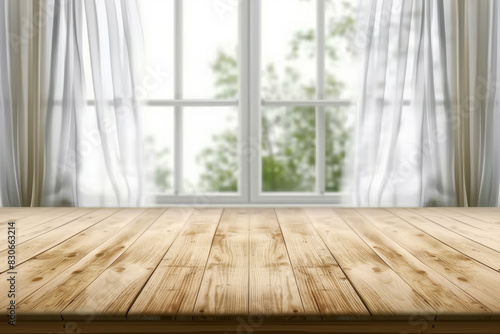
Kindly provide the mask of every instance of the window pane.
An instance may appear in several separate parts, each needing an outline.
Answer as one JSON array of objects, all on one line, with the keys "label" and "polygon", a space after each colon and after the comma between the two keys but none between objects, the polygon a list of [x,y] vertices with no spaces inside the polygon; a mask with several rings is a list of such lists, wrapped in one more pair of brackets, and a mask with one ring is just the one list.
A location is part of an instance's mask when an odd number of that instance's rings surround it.
[{"label": "window pane", "polygon": [[174,0],[139,0],[138,3],[142,21],[145,53],[144,76],[142,84],[138,88],[140,97],[146,99],[172,99],[174,90],[173,74],[174,38]]},{"label": "window pane", "polygon": [[184,191],[188,194],[208,192],[236,192],[238,175],[238,113],[235,107],[194,107],[184,109]]},{"label": "window pane", "polygon": [[262,74],[262,98],[267,100],[278,99],[315,99],[316,90],[316,0],[262,0],[262,26],[261,30],[262,54],[261,70]]},{"label": "window pane", "polygon": [[173,193],[173,181],[174,127],[173,108],[161,107],[144,107],[142,114],[144,145],[144,175],[146,175],[145,186],[146,192],[151,193]]},{"label": "window pane", "polygon": [[325,3],[325,98],[330,99],[343,98],[347,99],[356,98],[356,91],[360,89],[357,86],[359,75],[357,75],[359,67],[361,68],[360,58],[361,50],[356,50],[353,43],[355,30],[355,11],[358,3],[350,1],[328,0]]},{"label": "window pane", "polygon": [[295,107],[293,108],[267,108],[263,110],[262,125],[262,191],[267,192],[311,192],[315,190],[315,142],[316,138],[315,129],[315,107]]},{"label": "window pane", "polygon": [[210,98],[235,99],[238,91],[238,72],[237,59],[238,37],[238,0],[217,0],[213,1],[201,0],[183,0],[183,6],[184,22],[183,26],[184,32],[183,69],[184,76],[183,91],[185,98]]},{"label": "window pane", "polygon": [[340,192],[342,189],[342,180],[348,142],[352,139],[353,131],[353,123],[354,107],[330,107],[325,109],[325,123],[326,131],[325,136],[326,140],[325,147],[326,154],[325,179],[325,188],[326,192]]},{"label": "window pane", "polygon": [[[81,115],[81,126],[78,130],[80,139],[78,143],[77,157],[81,164],[78,171],[85,182],[81,182],[81,186],[79,190],[84,196],[96,197],[100,199],[102,204],[118,204],[111,201],[105,194],[113,193],[113,187],[108,175],[102,172],[106,167],[101,137],[98,125],[95,106],[88,106]],[[59,112],[54,119],[59,119]]]}]

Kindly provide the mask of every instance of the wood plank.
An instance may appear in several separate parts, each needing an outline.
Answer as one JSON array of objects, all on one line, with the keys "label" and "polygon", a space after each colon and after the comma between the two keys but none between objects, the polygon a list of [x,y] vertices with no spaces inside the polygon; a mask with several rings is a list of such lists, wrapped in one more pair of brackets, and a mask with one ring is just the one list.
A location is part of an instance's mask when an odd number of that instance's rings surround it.
[{"label": "wood plank", "polygon": [[304,319],[304,309],[286,247],[275,213],[273,209],[254,209],[251,216],[250,227],[250,252],[249,309],[250,314],[273,319]]},{"label": "wood plank", "polygon": [[[495,295],[500,279],[498,268],[499,252],[468,238],[464,233],[469,230],[495,241],[497,228],[493,210],[481,208],[477,211],[451,208],[394,209],[331,209],[327,208],[295,209],[221,209],[197,209],[188,220],[186,208],[167,209],[97,209],[117,212],[79,232],[66,227],[85,217],[78,212],[93,209],[63,208],[68,211],[57,217],[60,209],[26,209],[8,208],[0,211],[10,217],[15,214],[30,220],[17,233],[22,245],[48,245],[50,240],[57,243],[18,266],[17,298],[19,326],[4,328],[0,323],[0,332],[16,333],[27,324],[37,323],[29,332],[65,332],[79,320],[77,330],[92,333],[220,331],[355,332],[481,333],[497,333],[500,316],[500,298]],[[350,291],[358,297],[362,310],[338,311],[334,308],[352,307]],[[7,275],[0,273],[0,291],[8,291]],[[425,299],[436,311],[427,312],[417,307]],[[134,313],[134,306],[147,307],[150,311]],[[457,233],[447,225],[458,225],[462,233]],[[0,308],[6,307],[8,300],[0,297]],[[180,219],[167,214],[178,209]],[[439,224],[423,216],[443,219]],[[154,221],[152,211],[157,211],[158,220]],[[66,228],[71,237],[59,231]],[[415,307],[413,312],[405,311],[406,307]],[[133,319],[148,319],[147,324]],[[41,223],[36,211],[46,221]],[[470,212],[483,213],[477,216]]]},{"label": "wood plank", "polygon": [[[434,210],[418,210],[410,209],[411,211],[420,215],[454,232],[492,249],[500,252],[500,226],[493,225],[487,230],[480,226],[475,226],[473,224],[468,224],[456,218],[452,218],[444,214],[440,211]],[[464,217],[460,215],[457,217]]]},{"label": "wood plank", "polygon": [[[68,207],[64,207],[60,208],[21,208],[26,212],[22,213],[19,208],[12,210],[14,217],[10,217],[8,211],[5,212],[5,221],[2,222],[15,220],[18,229],[26,229],[31,228],[57,218],[74,211],[74,208]],[[15,217],[19,217],[18,219],[14,219]]]},{"label": "wood plank", "polygon": [[[488,223],[474,217],[470,217],[454,211],[441,208],[426,208],[425,210],[421,210],[418,214],[429,216],[434,216],[440,219],[440,223],[444,226],[452,225],[457,227],[462,232],[474,234],[478,234],[482,236],[494,235],[500,237],[500,225]],[[413,207],[408,210],[415,210]]]},{"label": "wood plank", "polygon": [[[25,278],[17,281],[17,288],[16,301],[19,302],[36,291],[73,265],[79,261],[90,252],[117,233],[131,221],[144,211],[136,209],[99,209],[100,214],[95,216],[98,223],[86,230],[77,234],[53,248],[27,261],[16,268],[20,278],[21,276]],[[7,291],[8,285],[6,279],[8,275],[5,273],[0,275],[0,291]],[[4,299],[0,299],[0,307],[5,308],[9,300]]]},{"label": "wood plank", "polygon": [[74,321],[90,319],[94,320],[113,318],[126,318],[126,313],[167,251],[194,210],[189,208],[169,208],[146,232],[94,281],[77,296],[62,312],[63,318],[68,321]]},{"label": "wood plank", "polygon": [[[70,222],[92,212],[96,210],[92,208],[79,208],[71,211],[57,218],[48,221],[30,228],[25,228],[17,229],[16,233],[18,245],[57,228]],[[7,249],[6,242],[6,233],[2,235],[3,239],[1,237],[0,244],[0,251],[3,251]]]},{"label": "wood plank", "polygon": [[40,315],[45,321],[53,317],[60,318],[60,312],[82,291],[93,281],[110,265],[124,253],[163,213],[165,209],[159,208],[154,209],[148,209],[143,212],[112,237],[84,257],[77,263],[66,270],[35,292],[17,304],[18,319],[23,320],[37,319]]},{"label": "wood plank", "polygon": [[249,226],[251,210],[247,209],[225,209],[220,221],[213,240],[210,253],[195,305],[194,311],[198,318],[209,319],[228,319],[248,314],[249,292]]},{"label": "wood plank", "polygon": [[293,268],[304,307],[305,313],[314,317],[320,314],[323,318],[346,319],[367,318],[370,314],[348,279],[319,236],[302,209],[275,209]]},{"label": "wood plank", "polygon": [[[17,247],[16,261],[18,266],[32,258],[60,244],[66,240],[79,233],[96,224],[100,221],[108,217],[117,211],[117,209],[102,209],[90,213],[66,224],[45,234],[35,237],[30,240],[20,244]],[[6,260],[8,255],[8,250],[0,251],[0,272],[4,272],[8,270],[8,265]]]},{"label": "wood plank", "polygon": [[491,292],[497,290],[500,279],[500,274],[488,267],[481,264],[439,241],[427,234],[407,223],[400,218],[393,215],[386,210],[380,209],[360,209],[359,212],[384,233],[399,244],[414,256],[444,277],[476,299],[496,314],[500,313],[500,296]]},{"label": "wood plank", "polygon": [[214,235],[221,217],[223,209],[197,209],[193,214],[160,263],[127,314],[127,319],[174,319],[180,315],[189,317],[193,315],[193,310],[209,254]]},{"label": "wood plank", "polygon": [[7,207],[9,208],[0,207],[0,228],[4,228],[6,226],[9,221],[17,221],[30,215],[34,214],[35,210],[28,210],[25,208],[13,208]]},{"label": "wood plank", "polygon": [[493,224],[500,224],[500,208],[482,207],[469,207],[465,208],[461,207],[449,207],[445,209],[447,209],[470,217],[479,219],[486,222]]},{"label": "wood plank", "polygon": [[412,314],[426,314],[434,316],[437,312],[426,301],[423,297],[410,286],[361,239],[336,213],[333,209],[325,208],[306,208],[306,213],[326,245],[337,261],[373,316],[380,318],[389,317],[407,319]]},{"label": "wood plank", "polygon": [[[61,209],[66,210],[70,208],[60,208],[38,207],[0,207],[0,223],[4,223],[6,221],[10,221],[16,219],[20,219],[24,217],[32,216],[38,214],[46,215],[47,213],[54,214],[56,210]],[[18,218],[12,218],[16,216]]]},{"label": "wood plank", "polygon": [[[437,312],[437,320],[443,320],[447,321],[461,319],[469,315],[469,320],[482,320],[489,318],[491,311],[485,306],[443,277],[429,266],[422,262],[386,235],[374,225],[370,221],[353,209],[335,209],[334,211],[362,238],[364,242],[380,256],[383,260],[433,307]],[[364,212],[363,208],[358,212]]]},{"label": "wood plank", "polygon": [[454,232],[424,217],[406,209],[386,209],[390,212],[403,219],[410,224],[437,239],[447,245],[485,265],[495,270],[500,271],[500,253],[479,243]]},{"label": "wood plank", "polygon": [[[0,229],[5,229],[8,222],[14,221],[16,224],[17,231],[24,231],[51,220],[62,216],[73,211],[73,208],[0,208]],[[5,245],[6,240],[6,233],[2,233],[0,236],[0,245]]]},{"label": "wood plank", "polygon": [[451,218],[471,227],[477,229],[481,231],[491,232],[497,235],[500,235],[500,224],[493,224],[474,217],[469,216],[459,212],[452,210],[448,208],[434,207],[436,208],[428,208],[429,213],[433,213],[437,212],[441,215]]}]

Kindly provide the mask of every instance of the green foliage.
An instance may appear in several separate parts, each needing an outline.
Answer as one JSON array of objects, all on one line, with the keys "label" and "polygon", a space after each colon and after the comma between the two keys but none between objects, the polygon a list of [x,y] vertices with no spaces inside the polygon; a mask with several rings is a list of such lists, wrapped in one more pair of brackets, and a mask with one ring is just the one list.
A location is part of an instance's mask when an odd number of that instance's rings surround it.
[{"label": "green foliage", "polygon": [[231,131],[226,131],[219,135],[215,135],[213,139],[215,146],[205,148],[197,158],[197,163],[205,165],[205,171],[200,178],[200,188],[206,191],[231,192],[237,191],[237,181],[236,172],[238,167],[237,164],[238,151],[237,146],[237,137],[235,133]]},{"label": "green foliage", "polygon": [[155,183],[161,192],[164,192],[172,188],[171,181],[170,183],[172,173],[170,169],[164,166],[168,165],[166,161],[170,155],[170,149],[166,148],[158,152],[158,158],[159,164],[158,162],[155,168],[154,175]]},{"label": "green foliage", "polygon": [[217,78],[215,82],[215,86],[218,91],[215,97],[221,99],[233,99],[237,97],[238,88],[238,68],[236,59],[228,55],[221,51],[219,51],[216,62],[212,66],[213,72],[217,74]]},{"label": "green foliage", "polygon": [[[316,128],[315,109],[311,107],[264,109],[262,120],[262,176],[263,191],[314,191],[315,173],[315,154]],[[300,59],[310,59],[316,56],[316,38],[314,30],[296,32],[289,43],[290,49],[287,56],[284,75],[280,76],[273,64],[265,64],[264,71],[267,84],[262,87],[262,94],[269,99],[281,99],[285,96],[299,96],[314,100],[316,92],[315,83],[305,83],[295,65]],[[206,169],[201,176],[199,187],[206,191],[237,192],[238,158],[237,133],[233,131],[226,131],[214,136],[212,146],[203,149],[196,161]],[[326,156],[326,191],[336,192],[341,190],[342,172],[350,130],[347,125],[349,109],[338,107],[326,108]],[[349,48],[349,40],[354,30],[354,19],[351,14],[334,18],[327,26],[325,51],[330,63],[334,64],[340,60],[339,52],[353,52]],[[214,83],[217,90],[216,98],[224,99],[236,98],[238,90],[238,66],[235,58],[220,50],[212,67],[216,79]],[[328,71],[325,80],[325,94],[330,98],[340,97],[346,85],[336,76],[335,72]],[[156,184],[161,188],[169,188],[170,171],[163,169],[156,169]],[[338,12],[350,12],[350,2],[327,1],[327,6],[342,6]]]},{"label": "green foliage", "polygon": [[147,175],[152,175],[153,179],[154,187],[160,192],[165,192],[171,190],[172,188],[171,180],[172,172],[168,167],[169,165],[170,151],[168,148],[164,148],[159,151],[156,151],[155,146],[155,139],[151,136],[147,136],[144,140],[145,144],[144,146],[145,148],[144,157],[146,164],[145,163],[146,168],[151,168],[148,171]]},{"label": "green foliage", "polygon": [[[200,175],[199,188],[209,192],[237,192],[238,146],[237,134],[232,131],[226,131],[220,134],[214,135],[213,140],[213,145],[204,149],[197,158],[197,162],[205,167],[205,172]],[[217,90],[216,98],[225,99],[237,98],[238,87],[238,67],[236,59],[221,51],[219,51],[216,62],[212,65],[212,69],[216,76],[215,86]]]},{"label": "green foliage", "polygon": [[281,108],[277,109],[267,110],[262,117],[262,179],[263,191],[314,191],[315,173],[315,112],[313,107],[296,107],[285,110]]},{"label": "green foliage", "polygon": [[347,143],[350,137],[351,130],[348,123],[348,114],[349,110],[343,107],[339,107],[325,113],[326,139],[326,162],[325,171],[326,175],[325,180],[325,189],[329,192],[337,192],[341,190],[344,161],[346,156],[346,149]]}]

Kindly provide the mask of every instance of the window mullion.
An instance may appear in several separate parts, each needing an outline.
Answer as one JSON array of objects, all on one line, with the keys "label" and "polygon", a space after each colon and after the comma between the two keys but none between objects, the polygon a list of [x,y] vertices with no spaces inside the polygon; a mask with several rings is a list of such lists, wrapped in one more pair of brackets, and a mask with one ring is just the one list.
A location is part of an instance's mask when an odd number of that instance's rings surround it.
[{"label": "window mullion", "polygon": [[250,87],[249,80],[250,70],[249,66],[250,56],[250,0],[239,0],[239,45],[240,45],[238,57],[239,71],[239,121],[239,147],[240,157],[239,162],[238,188],[239,192],[244,198],[246,202],[250,202],[251,192],[250,186],[252,177],[250,175],[252,159],[251,139],[250,96]]},{"label": "window mullion", "polygon": [[[325,181],[326,141],[325,134],[326,130],[325,117],[325,106],[317,106],[316,109],[316,190],[319,194],[323,195],[325,191]],[[317,34],[317,86],[316,93],[317,100],[323,100],[325,97],[325,35],[325,0],[317,0],[317,10],[316,19],[317,23],[316,28]]]},{"label": "window mullion", "polygon": [[240,104],[238,100],[200,100],[191,99],[169,100],[162,100],[156,99],[158,100],[148,100],[144,103],[149,106],[169,106],[174,107],[178,106],[183,107],[236,107]]},{"label": "window mullion", "polygon": [[310,106],[317,107],[330,107],[351,106],[353,101],[349,100],[342,100],[338,99],[336,100],[273,100],[275,101],[263,100],[261,102],[262,106],[267,107],[292,107],[305,106],[312,107]]},{"label": "window mullion", "polygon": [[[181,100],[183,97],[183,66],[182,62],[183,48],[183,15],[182,0],[175,0],[174,33],[174,65],[175,69],[174,76],[174,96],[176,100]],[[176,195],[182,194],[183,166],[183,107],[177,104],[174,108],[174,116],[175,120],[174,125],[174,136],[175,140],[174,155],[174,191]]]},{"label": "window mullion", "polygon": [[248,150],[250,169],[250,187],[251,201],[257,201],[262,189],[262,172],[261,168],[262,154],[261,116],[260,79],[260,14],[260,0],[247,0],[249,8],[249,41],[248,45],[249,49],[249,97],[250,137],[247,145],[251,145]]}]

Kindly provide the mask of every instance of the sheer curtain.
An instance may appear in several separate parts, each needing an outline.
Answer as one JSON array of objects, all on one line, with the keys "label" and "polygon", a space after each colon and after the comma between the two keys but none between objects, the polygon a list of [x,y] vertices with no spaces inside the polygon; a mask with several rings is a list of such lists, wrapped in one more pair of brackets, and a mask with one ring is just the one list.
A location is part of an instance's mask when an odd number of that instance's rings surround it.
[{"label": "sheer curtain", "polygon": [[358,110],[356,143],[354,153],[354,167],[350,180],[355,196],[355,204],[362,206],[406,206],[455,205],[455,194],[453,174],[453,121],[451,91],[455,81],[452,56],[455,51],[450,44],[453,23],[448,2],[438,0],[420,1],[362,0],[355,44],[364,53],[364,75]]},{"label": "sheer curtain", "polygon": [[356,44],[363,52],[365,59],[363,83],[358,116],[353,172],[349,177],[357,205],[370,206],[422,206],[445,205],[472,206],[498,206],[500,190],[500,160],[499,71],[499,33],[500,3],[494,0],[464,1],[438,0],[420,1],[362,0]]},{"label": "sheer curtain", "polygon": [[36,206],[40,205],[42,193],[44,157],[44,122],[41,104],[41,70],[38,64],[41,59],[39,34],[37,28],[31,25],[40,9],[40,1],[18,0],[20,1],[0,0],[0,202],[4,206]]},{"label": "sheer curtain", "polygon": [[[2,116],[2,133],[0,183],[2,190],[2,205],[41,205],[58,206],[63,205],[86,206],[140,206],[142,199],[142,140],[139,105],[136,92],[141,81],[140,70],[142,47],[142,33],[136,2],[132,0],[86,0],[82,1],[64,0],[18,1],[0,0],[0,39],[2,55],[0,59]],[[19,43],[14,44],[7,39],[19,35]],[[18,33],[15,27],[26,27],[32,30]]]},{"label": "sheer curtain", "polygon": [[500,2],[493,0],[456,2],[453,9],[459,23],[457,27],[457,66],[460,83],[456,88],[455,93],[458,103],[455,147],[456,161],[456,177],[458,206],[499,206],[500,180],[500,96],[499,92],[500,66],[498,53],[500,43],[499,36]]}]

